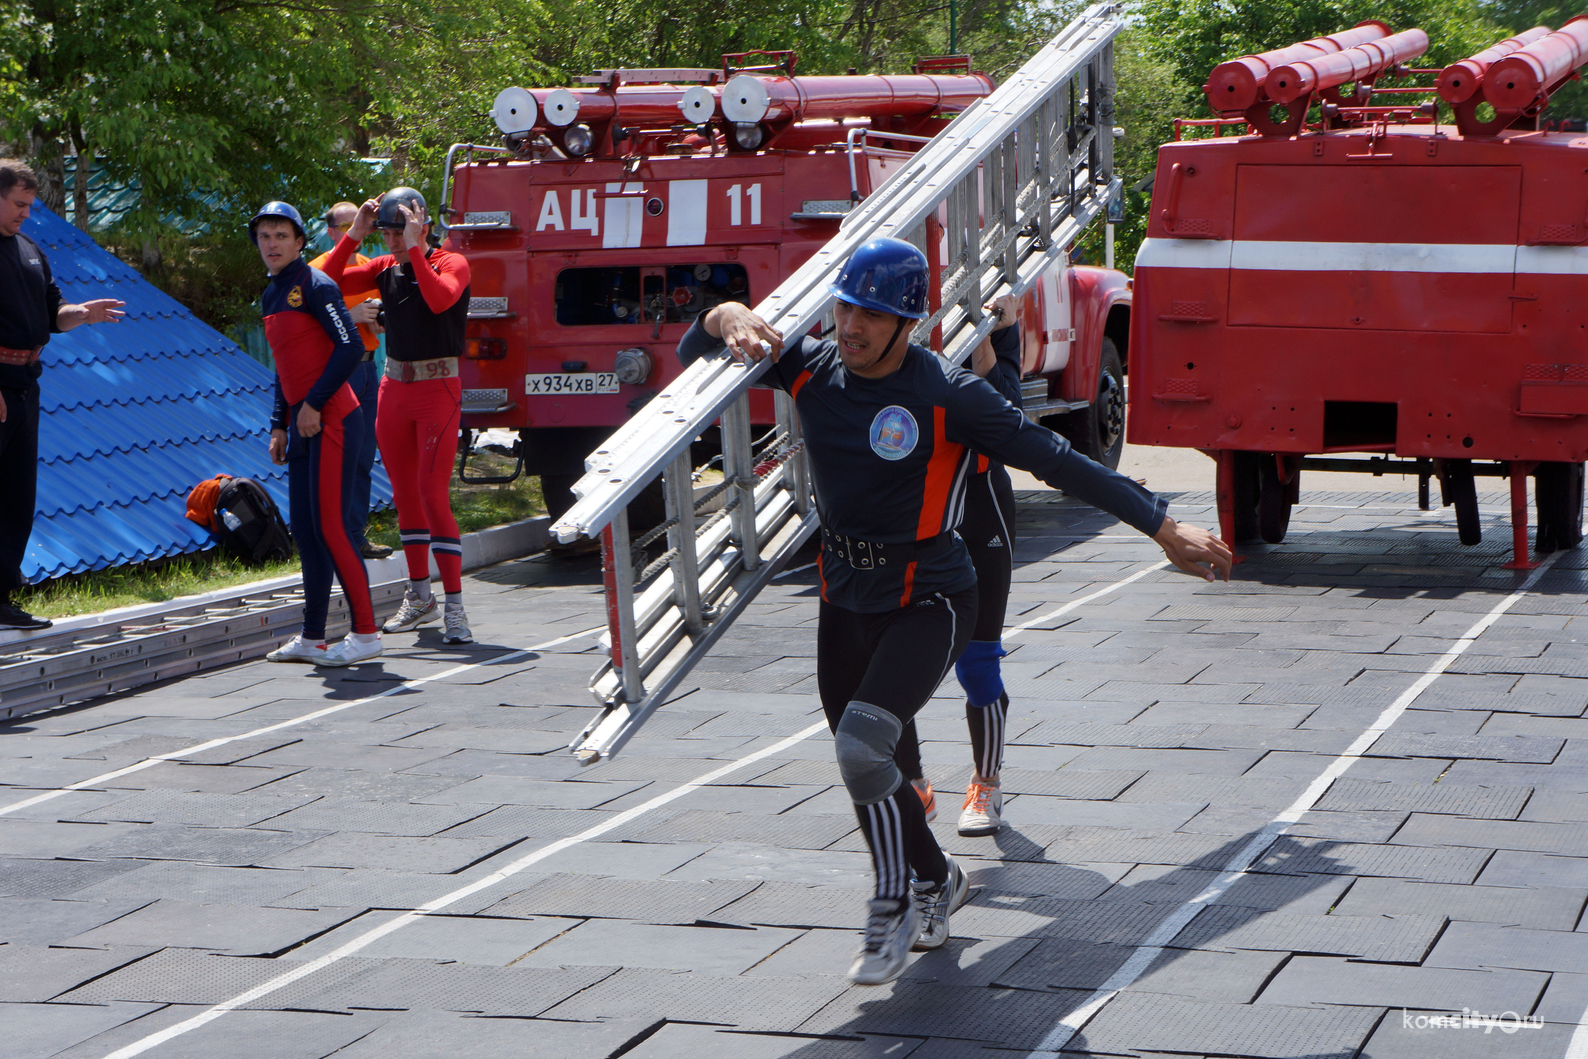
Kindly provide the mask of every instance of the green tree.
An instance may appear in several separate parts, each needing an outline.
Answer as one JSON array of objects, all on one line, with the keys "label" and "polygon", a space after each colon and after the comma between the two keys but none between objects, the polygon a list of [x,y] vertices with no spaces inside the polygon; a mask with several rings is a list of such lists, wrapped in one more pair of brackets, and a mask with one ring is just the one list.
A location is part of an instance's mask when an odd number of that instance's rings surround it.
[{"label": "green tree", "polygon": [[114,177],[139,181],[144,202],[132,222],[153,233],[162,215],[208,220],[216,203],[251,203],[275,196],[314,196],[348,180],[354,172],[345,151],[338,150],[344,108],[334,92],[343,58],[336,38],[325,31],[333,12],[245,0],[219,6],[212,0],[42,0],[9,10],[0,121],[6,139],[16,142],[45,170],[45,203],[60,209],[64,157],[102,158]]}]

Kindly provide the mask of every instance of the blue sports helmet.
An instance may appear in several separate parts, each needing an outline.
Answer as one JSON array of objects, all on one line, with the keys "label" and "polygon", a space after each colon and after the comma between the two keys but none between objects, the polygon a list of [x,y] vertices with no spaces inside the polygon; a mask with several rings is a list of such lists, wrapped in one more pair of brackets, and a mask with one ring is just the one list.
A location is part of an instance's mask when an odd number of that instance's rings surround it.
[{"label": "blue sports helmet", "polygon": [[250,220],[248,225],[251,239],[257,246],[257,223],[263,219],[272,218],[285,219],[292,223],[298,235],[306,240],[307,238],[303,220],[298,210],[288,203],[281,201],[271,201],[263,205]]},{"label": "blue sports helmet", "polygon": [[838,280],[829,285],[829,291],[842,301],[860,307],[917,320],[928,318],[929,267],[925,255],[911,243],[895,238],[878,238],[868,242],[856,250],[845,264]]}]

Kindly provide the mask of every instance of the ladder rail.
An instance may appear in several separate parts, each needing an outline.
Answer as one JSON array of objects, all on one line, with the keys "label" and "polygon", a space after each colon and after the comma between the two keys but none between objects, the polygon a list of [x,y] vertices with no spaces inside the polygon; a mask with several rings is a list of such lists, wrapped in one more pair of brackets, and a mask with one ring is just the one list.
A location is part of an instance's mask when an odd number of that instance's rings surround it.
[{"label": "ladder rail", "polygon": [[[970,153],[991,128],[1000,140],[1037,110],[1050,107],[1051,90],[1030,98],[1032,86],[1061,81],[1059,93],[1093,56],[1055,47],[1058,41],[1077,36],[1093,43],[1097,51],[1106,48],[1122,26],[1115,3],[1096,4],[995,93],[974,102],[879,189],[848,214],[838,235],[754,308],[767,323],[785,335],[799,335],[831,308],[832,300],[826,289],[830,276],[856,248],[875,237],[908,233],[937,208],[955,156]],[[746,366],[718,358],[704,358],[688,368],[587,460],[589,471],[573,488],[578,500],[552,529],[563,542],[594,536],[708,426],[770,367],[764,362]],[[1041,207],[1046,197],[1032,206],[1044,244],[1053,242],[1053,213]],[[959,161],[960,165],[975,168],[981,155]],[[1051,189],[1051,172],[1043,172],[1045,187]],[[1039,137],[1048,120],[1038,122]]]}]

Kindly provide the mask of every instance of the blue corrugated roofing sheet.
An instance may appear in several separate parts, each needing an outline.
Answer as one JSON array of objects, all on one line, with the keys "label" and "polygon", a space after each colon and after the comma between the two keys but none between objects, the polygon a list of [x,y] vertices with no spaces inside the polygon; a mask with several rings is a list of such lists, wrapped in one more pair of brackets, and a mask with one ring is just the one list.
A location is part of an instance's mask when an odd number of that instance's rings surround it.
[{"label": "blue corrugated roofing sheet", "polygon": [[[270,371],[64,220],[37,204],[23,230],[43,248],[66,300],[74,302],[110,296],[126,301],[127,318],[119,323],[83,326],[52,338],[42,355],[39,498],[22,574],[30,581],[203,550],[215,546],[210,532],[185,519],[185,497],[194,484],[220,473],[261,480],[285,513],[287,506],[285,470],[268,459],[268,418],[273,386]],[[390,504],[390,485],[378,463],[372,489],[372,507]]]}]

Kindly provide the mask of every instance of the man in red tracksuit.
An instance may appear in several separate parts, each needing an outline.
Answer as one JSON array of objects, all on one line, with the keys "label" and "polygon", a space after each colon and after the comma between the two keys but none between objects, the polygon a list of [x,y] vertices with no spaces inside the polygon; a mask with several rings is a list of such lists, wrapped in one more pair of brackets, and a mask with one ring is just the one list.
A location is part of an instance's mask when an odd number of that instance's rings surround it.
[{"label": "man in red tracksuit", "polygon": [[[461,592],[461,541],[448,490],[458,443],[462,392],[458,369],[469,302],[470,268],[463,255],[428,247],[430,227],[423,197],[413,188],[400,187],[363,204],[352,227],[331,251],[324,270],[346,293],[378,288],[387,342],[386,374],[380,385],[376,434],[393,491],[410,584],[400,609],[383,627],[389,633],[410,631],[439,617],[430,582],[429,561],[433,550],[445,593],[443,644],[472,643]],[[359,245],[378,226],[392,252],[356,267],[347,264]]]},{"label": "man in red tracksuit", "polygon": [[[383,652],[363,560],[352,542],[351,492],[347,487],[358,462],[363,412],[347,381],[362,359],[364,350],[337,286],[301,258],[306,240],[300,213],[286,202],[269,202],[249,222],[250,233],[271,278],[262,298],[266,334],[276,365],[276,395],[270,444],[272,460],[288,466],[291,529],[301,557],[305,600],[302,631],[267,657],[270,661],[345,666],[377,657]],[[352,632],[335,646],[326,647],[325,628],[333,575],[341,582],[353,619]]]}]

